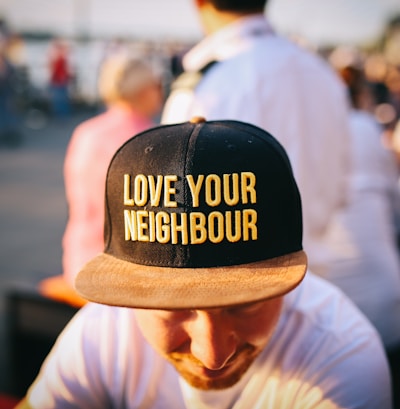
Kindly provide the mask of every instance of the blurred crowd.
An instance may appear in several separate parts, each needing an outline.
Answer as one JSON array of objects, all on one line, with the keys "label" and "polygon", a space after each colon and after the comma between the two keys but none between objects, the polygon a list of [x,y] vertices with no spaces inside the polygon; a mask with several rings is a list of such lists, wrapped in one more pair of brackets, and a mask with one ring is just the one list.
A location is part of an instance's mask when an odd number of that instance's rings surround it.
[{"label": "blurred crowd", "polygon": [[[137,56],[150,60],[153,67],[159,70],[166,96],[172,80],[182,71],[180,58],[192,44],[176,42],[158,43],[143,41],[124,40],[117,38],[109,40],[80,42],[75,40],[58,38],[40,40],[24,39],[22,35],[9,29],[5,21],[0,20],[0,129],[3,135],[16,134],[17,128],[17,117],[26,121],[28,126],[39,127],[44,124],[46,117],[64,117],[70,115],[76,107],[103,105],[97,87],[97,80],[101,63],[112,54],[123,50]],[[372,113],[383,130],[383,142],[397,153],[400,152],[400,142],[395,131],[400,115],[400,62],[388,58],[382,50],[367,51],[361,48],[340,45],[333,49],[317,51],[336,69],[341,69],[347,66],[355,67],[363,71],[369,88],[370,100],[366,109]]]},{"label": "blurred crowd", "polygon": [[[400,116],[400,61],[397,63],[389,61],[383,53],[377,52],[368,53],[354,47],[344,46],[337,46],[328,56],[328,61],[339,73],[343,78],[347,85],[353,85],[350,70],[357,71],[364,77],[363,94],[357,103],[360,108],[371,113],[382,129],[382,142],[399,156],[399,143],[398,141],[400,129],[398,123]],[[355,92],[352,87],[349,92]]]},{"label": "blurred crowd", "polygon": [[85,110],[98,112],[104,109],[104,102],[98,88],[98,82],[102,64],[112,56],[124,53],[146,60],[160,76],[161,85],[166,91],[177,69],[173,60],[179,60],[178,54],[189,45],[176,42],[165,44],[157,44],[153,42],[123,40],[119,38],[113,38],[109,40],[77,40],[57,37],[41,39],[26,37],[9,29],[6,23],[0,19],[0,125],[1,141],[17,145],[21,140],[21,127],[25,126],[32,129],[41,129],[52,119],[68,119],[72,114]]}]

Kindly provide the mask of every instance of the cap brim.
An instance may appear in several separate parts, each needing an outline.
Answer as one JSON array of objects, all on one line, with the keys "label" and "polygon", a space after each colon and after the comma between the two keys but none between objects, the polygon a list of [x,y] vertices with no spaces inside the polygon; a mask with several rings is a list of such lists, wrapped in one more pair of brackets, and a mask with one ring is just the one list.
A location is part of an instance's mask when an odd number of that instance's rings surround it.
[{"label": "cap brim", "polygon": [[298,251],[287,255],[242,265],[205,268],[172,268],[141,265],[128,262],[103,253],[88,262],[78,274],[75,281],[75,288],[80,295],[90,301],[115,306],[150,309],[159,309],[210,308],[241,304],[262,300],[282,295],[294,289],[303,279],[307,268],[307,258],[304,251]]}]

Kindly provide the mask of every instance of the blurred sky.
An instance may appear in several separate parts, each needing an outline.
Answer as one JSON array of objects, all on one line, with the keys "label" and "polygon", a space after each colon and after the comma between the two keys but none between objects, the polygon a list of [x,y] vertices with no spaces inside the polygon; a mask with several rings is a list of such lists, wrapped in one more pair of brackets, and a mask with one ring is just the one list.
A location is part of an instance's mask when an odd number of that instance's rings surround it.
[{"label": "blurred sky", "polygon": [[[183,39],[187,41],[195,40],[201,36],[201,29],[191,0],[0,0],[0,13],[15,30],[48,30],[64,35],[85,34],[107,36],[131,36],[155,39]],[[335,44],[358,44],[372,41],[381,34],[386,21],[392,16],[400,13],[400,0],[270,0],[267,11],[276,28],[286,34],[301,36],[315,45]]]}]

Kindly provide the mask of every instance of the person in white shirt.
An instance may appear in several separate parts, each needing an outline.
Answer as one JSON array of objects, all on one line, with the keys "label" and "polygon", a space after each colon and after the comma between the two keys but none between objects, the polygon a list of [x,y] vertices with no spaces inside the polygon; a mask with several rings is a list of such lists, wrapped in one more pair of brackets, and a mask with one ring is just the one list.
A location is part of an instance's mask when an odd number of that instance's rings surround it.
[{"label": "person in white shirt", "polygon": [[182,62],[185,72],[173,85],[163,111],[161,123],[175,123],[188,120],[195,115],[203,116],[209,119],[234,119],[252,123],[270,132],[282,143],[289,155],[302,196],[304,223],[304,246],[307,251],[310,269],[315,273],[323,274],[331,258],[329,242],[327,238],[333,215],[347,201],[348,177],[351,167],[348,115],[348,103],[345,88],[332,68],[321,58],[299,47],[276,33],[263,13],[268,0],[249,1],[193,0],[206,36],[185,55]]},{"label": "person in white shirt", "polygon": [[77,275],[75,286],[80,295],[91,301],[82,308],[62,332],[19,408],[49,409],[84,408],[136,408],[305,409],[388,409],[392,408],[389,370],[382,343],[375,329],[348,298],[335,287],[307,271],[307,258],[302,246],[302,214],[300,194],[285,150],[273,136],[254,125],[237,121],[209,121],[196,116],[190,122],[156,127],[138,134],[120,147],[110,163],[106,183],[105,250],[89,261]]},{"label": "person in white shirt", "polygon": [[354,64],[336,67],[348,87],[352,107],[350,115],[353,168],[351,175],[349,202],[336,214],[334,226],[329,233],[333,257],[332,261],[324,277],[340,288],[360,309],[377,329],[382,339],[388,356],[391,370],[395,407],[400,407],[400,363],[400,261],[396,225],[400,212],[399,167],[394,152],[383,144],[383,130],[371,112],[374,105],[373,97],[362,68]]},{"label": "person in white shirt", "polygon": [[387,349],[396,347],[400,349],[400,260],[396,237],[395,220],[400,211],[399,171],[395,156],[392,151],[384,147],[382,138],[383,130],[368,109],[372,97],[362,69],[355,66],[345,66],[338,69],[349,89],[349,97],[353,106],[350,115],[353,167],[350,180],[350,192],[348,204],[337,214],[335,228],[331,232],[331,241],[334,251],[334,259],[325,277],[343,290],[366,315],[378,330]]}]

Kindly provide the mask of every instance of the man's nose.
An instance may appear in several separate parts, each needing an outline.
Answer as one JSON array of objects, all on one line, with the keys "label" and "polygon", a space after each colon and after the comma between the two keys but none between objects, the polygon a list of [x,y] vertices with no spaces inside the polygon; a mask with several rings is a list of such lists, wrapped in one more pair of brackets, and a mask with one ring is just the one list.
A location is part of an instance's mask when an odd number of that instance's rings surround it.
[{"label": "man's nose", "polygon": [[197,311],[196,316],[191,322],[190,326],[191,348],[191,352],[207,369],[216,370],[223,368],[235,353],[238,345],[237,337],[231,324],[228,319],[219,312]]}]

